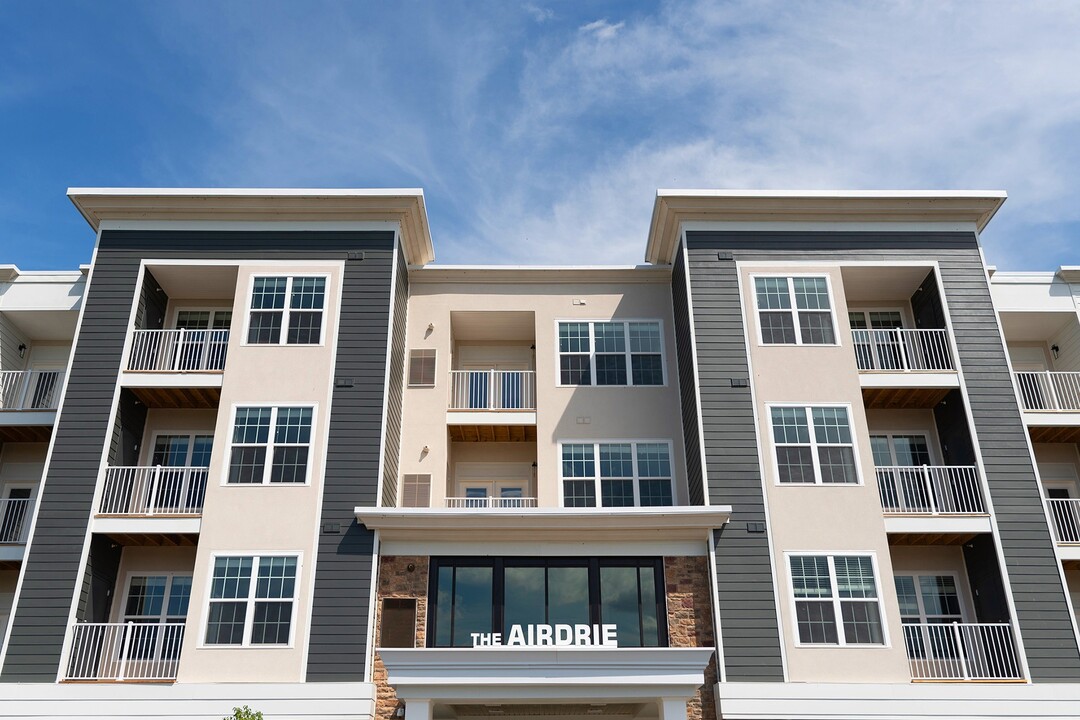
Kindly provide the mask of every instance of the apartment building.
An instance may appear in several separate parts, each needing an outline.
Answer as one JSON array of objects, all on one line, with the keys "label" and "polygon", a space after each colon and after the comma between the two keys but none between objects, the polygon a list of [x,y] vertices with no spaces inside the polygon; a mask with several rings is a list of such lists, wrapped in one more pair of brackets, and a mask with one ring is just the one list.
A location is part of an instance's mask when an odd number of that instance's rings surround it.
[{"label": "apartment building", "polygon": [[2,554],[0,716],[221,717],[245,703],[273,718],[477,719],[603,716],[620,720],[741,718],[1075,716],[1080,698],[1080,652],[1075,614],[1080,586],[1080,453],[1080,329],[1070,267],[1053,274],[990,274],[977,239],[1006,197],[996,192],[659,192],[641,266],[631,267],[438,266],[420,190],[190,190],[74,189],[68,193],[97,236],[91,264],[81,272],[34,274],[11,268],[0,292]]}]

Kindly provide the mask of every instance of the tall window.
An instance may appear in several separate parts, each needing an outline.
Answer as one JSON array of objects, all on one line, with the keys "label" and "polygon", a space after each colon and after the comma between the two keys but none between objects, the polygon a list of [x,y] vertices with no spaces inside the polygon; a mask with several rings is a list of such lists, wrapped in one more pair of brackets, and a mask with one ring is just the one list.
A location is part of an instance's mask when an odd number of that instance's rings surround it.
[{"label": "tall window", "polygon": [[[179,657],[183,634],[183,626],[188,611],[192,577],[187,575],[132,575],[129,580],[127,596],[125,601],[123,619],[125,623],[132,623],[128,645],[128,659],[165,659],[174,660]],[[155,627],[168,623],[167,627]]]},{"label": "tall window", "polygon": [[872,559],[869,555],[789,555],[789,561],[796,622],[799,642],[803,644],[860,645],[884,645],[881,608]]},{"label": "tall window", "polygon": [[472,633],[500,632],[506,637],[513,625],[552,624],[615,624],[619,647],[654,647],[667,645],[667,635],[662,560],[658,558],[469,558],[432,558],[428,643],[429,647],[472,647]]},{"label": "tall window", "polygon": [[252,344],[319,344],[321,340],[327,280],[326,276],[296,276],[272,277],[256,276],[253,283],[248,332],[248,342]]},{"label": "tall window", "polygon": [[835,325],[826,277],[767,277],[754,277],[756,299],[762,344],[836,344]]},{"label": "tall window", "polygon": [[671,458],[670,443],[642,442],[623,442],[618,443],[565,443],[561,445],[561,473],[563,492],[563,506],[568,507],[595,507],[599,496],[602,507],[657,506],[673,506]]},{"label": "tall window", "polygon": [[773,406],[770,411],[779,482],[787,484],[853,484],[859,482],[854,453],[854,445],[847,407],[797,407]]},{"label": "tall window", "polygon": [[205,644],[212,645],[288,645],[291,638],[292,619],[297,587],[297,556],[216,556],[213,572]]},{"label": "tall window", "polygon": [[313,409],[309,407],[237,407],[232,438],[228,482],[234,484],[306,483],[308,475]]},{"label": "tall window", "polygon": [[655,321],[559,322],[560,384],[569,386],[580,385],[655,386],[664,384],[663,346],[660,323]]}]

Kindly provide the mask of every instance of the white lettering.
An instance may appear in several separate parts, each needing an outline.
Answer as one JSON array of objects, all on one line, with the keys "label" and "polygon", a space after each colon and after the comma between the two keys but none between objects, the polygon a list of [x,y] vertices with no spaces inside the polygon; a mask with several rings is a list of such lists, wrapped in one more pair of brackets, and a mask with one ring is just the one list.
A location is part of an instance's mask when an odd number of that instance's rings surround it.
[{"label": "white lettering", "polygon": [[473,648],[506,646],[515,647],[618,647],[617,626],[613,624],[596,625],[578,624],[573,625],[565,624],[548,625],[544,624],[512,625],[506,635],[499,633],[470,633]]},{"label": "white lettering", "polygon": [[605,647],[618,647],[617,636],[617,626],[614,624],[602,624],[603,639],[599,644]]},{"label": "white lettering", "polygon": [[573,627],[567,624],[557,624],[555,627],[555,642],[556,646],[569,646],[573,643],[574,637],[574,631]]},{"label": "white lettering", "polygon": [[508,641],[508,646],[522,646],[526,645],[526,641],[523,629],[521,625],[513,625],[510,631]]},{"label": "white lettering", "polygon": [[536,644],[539,646],[550,646],[552,642],[553,627],[549,625],[538,625],[536,629],[537,638]]},{"label": "white lettering", "polygon": [[588,646],[592,644],[590,633],[590,626],[578,624],[574,626],[574,645],[584,646]]}]

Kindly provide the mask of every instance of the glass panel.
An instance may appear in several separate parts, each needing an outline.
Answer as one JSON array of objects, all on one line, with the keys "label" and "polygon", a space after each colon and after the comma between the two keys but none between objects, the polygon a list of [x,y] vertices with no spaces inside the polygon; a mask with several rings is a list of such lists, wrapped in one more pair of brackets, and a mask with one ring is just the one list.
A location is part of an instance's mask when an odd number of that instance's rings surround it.
[{"label": "glass panel", "polygon": [[904,622],[917,622],[920,618],[920,612],[917,594],[913,576],[895,576],[894,581],[900,609],[900,613]]},{"label": "glass panel", "polygon": [[271,413],[271,408],[264,407],[260,408],[237,408],[232,442],[254,444],[267,442],[269,438],[269,432]]},{"label": "glass panel", "polygon": [[228,483],[244,484],[262,483],[264,472],[266,456],[266,447],[234,447],[231,452]]},{"label": "glass panel", "polygon": [[283,312],[251,312],[249,327],[248,342],[252,344],[276,344],[280,342],[280,335]]},{"label": "glass panel", "polygon": [[602,478],[633,478],[633,462],[630,443],[620,443],[618,444],[601,444],[599,448],[600,472]]},{"label": "glass panel", "polygon": [[901,313],[897,311],[874,311],[869,313],[870,325],[871,329],[896,329],[903,328],[903,323]]},{"label": "glass panel", "polygon": [[603,507],[634,507],[634,491],[632,479],[619,480],[601,479],[601,498]]},{"label": "glass panel", "polygon": [[547,623],[554,624],[560,623],[571,624],[588,624],[590,620],[588,567],[552,567],[547,570],[548,616]]},{"label": "glass panel", "polygon": [[870,557],[862,556],[835,556],[834,560],[837,582],[837,590],[839,598],[861,598],[868,599],[877,597],[872,561]]},{"label": "glass panel", "polygon": [[810,446],[782,446],[776,448],[779,480],[782,483],[815,483],[815,477]]},{"label": "glass panel", "polygon": [[156,618],[161,615],[164,602],[167,580],[167,576],[137,576],[131,578],[125,609],[125,619],[134,619],[142,617],[152,617]]},{"label": "glass panel", "polygon": [[846,408],[824,407],[811,408],[814,422],[816,441],[820,444],[836,444],[841,443],[850,444],[852,440],[848,416]]},{"label": "glass panel", "polygon": [[625,336],[625,324],[620,322],[599,322],[594,324],[595,348],[596,353],[624,353],[626,349]]},{"label": "glass panel", "polygon": [[796,302],[796,307],[800,310],[830,310],[827,281],[824,277],[810,277],[806,278],[794,277],[792,281]]},{"label": "glass panel", "polygon": [[589,331],[588,323],[559,323],[559,334],[560,352],[581,352],[585,353],[590,352]]},{"label": "glass panel", "polygon": [[838,644],[838,635],[832,602],[800,601],[796,603],[796,613],[800,642],[810,644]]},{"label": "glass panel", "polygon": [[755,287],[758,309],[787,309],[791,308],[787,278],[767,277],[755,278]]},{"label": "glass panel", "polygon": [[321,337],[322,311],[316,312],[292,311],[290,315],[286,343],[291,344],[319,344]]},{"label": "glass panel", "polygon": [[161,435],[156,438],[154,450],[152,455],[151,464],[172,467],[183,467],[187,465],[190,442],[190,437],[186,435]]},{"label": "glass panel", "polygon": [[564,481],[564,507],[596,507],[595,486],[595,481],[591,480],[568,480]]},{"label": "glass panel", "polygon": [[589,355],[562,355],[560,358],[560,381],[562,385],[591,385],[591,361]]},{"label": "glass panel", "polygon": [[[217,330],[228,330],[231,325],[231,321],[232,311],[226,310],[218,310],[214,312],[211,328]],[[213,334],[214,337],[222,337],[217,334]]]},{"label": "glass panel", "polygon": [[309,447],[297,447],[288,446],[284,447],[275,447],[270,476],[270,483],[305,483],[306,477],[309,451]]},{"label": "glass panel", "polygon": [[631,356],[632,378],[633,384],[637,386],[650,386],[663,385],[663,365],[661,355],[657,354],[636,354]]},{"label": "glass panel", "polygon": [[443,566],[439,568],[437,579],[436,616],[436,628],[435,647],[447,647],[451,645],[451,639],[453,604],[453,589],[454,567]]},{"label": "glass panel", "polygon": [[819,464],[821,473],[821,483],[826,484],[858,484],[858,479],[855,466],[853,449],[849,447],[838,446],[818,447]]},{"label": "glass panel", "polygon": [[607,355],[597,354],[595,359],[596,363],[596,384],[599,386],[622,385],[627,385],[626,362],[626,356],[622,354],[618,355]]},{"label": "glass panel", "polygon": [[456,581],[454,595],[454,610],[453,645],[471,647],[472,643],[471,633],[478,632],[492,633],[493,597],[493,571],[491,567],[458,567],[456,571]]},{"label": "glass panel", "polygon": [[255,598],[290,599],[294,597],[296,570],[296,557],[283,556],[281,557],[260,557],[258,577]]},{"label": "glass panel", "polygon": [[594,451],[593,446],[589,444],[564,444],[562,448],[562,474],[564,478],[575,477],[595,477]]},{"label": "glass panel", "polygon": [[844,626],[845,642],[849,644],[884,644],[878,602],[841,602],[841,612]]},{"label": "glass panel", "polygon": [[643,644],[640,625],[638,583],[638,569],[634,567],[600,567],[601,622],[605,624],[616,624],[618,642],[621,647],[639,647]]},{"label": "glass panel", "polygon": [[662,344],[660,330],[660,324],[655,322],[629,322],[628,327],[631,353],[662,353]]},{"label": "glass panel", "polygon": [[166,615],[168,621],[172,622],[185,620],[188,610],[191,590],[192,578],[189,576],[175,576],[172,580],[169,596]]},{"label": "glass panel", "polygon": [[252,564],[252,557],[217,557],[215,563],[210,595],[212,599],[234,599],[247,598],[249,593]]},{"label": "glass panel", "polygon": [[799,312],[799,319],[802,343],[807,344],[834,344],[836,340],[833,328],[831,314],[827,312]]},{"label": "glass panel", "polygon": [[290,306],[294,309],[322,309],[324,305],[324,300],[326,281],[326,277],[294,277]]},{"label": "glass panel", "polygon": [[641,506],[673,506],[673,497],[671,483],[670,479],[642,479],[640,482],[640,502]]},{"label": "glass panel", "polygon": [[211,602],[209,606],[206,640],[206,644],[231,644],[235,645],[242,644],[244,631],[247,602]]},{"label": "glass panel", "polygon": [[946,618],[952,620],[960,620],[961,611],[957,588],[953,576],[919,576],[919,583],[925,614],[928,619],[933,618],[940,621]]},{"label": "glass panel", "polygon": [[287,282],[287,277],[255,277],[253,284],[253,290],[251,308],[256,310],[281,309],[285,308],[285,297]]},{"label": "glass panel", "polygon": [[506,567],[504,571],[504,633],[508,633],[513,625],[542,624],[547,622],[545,605],[546,587],[544,567]]},{"label": "glass panel", "polygon": [[790,561],[793,590],[795,598],[832,598],[832,588],[828,565],[827,556],[791,556]]},{"label": "glass panel", "polygon": [[193,467],[208,467],[213,446],[213,435],[195,435],[190,465]]},{"label": "glass panel", "polygon": [[775,407],[770,410],[774,437],[774,442],[781,444],[806,444],[810,442],[806,413],[804,408]]},{"label": "glass panel", "polygon": [[919,466],[931,464],[927,441],[924,436],[912,435],[898,435],[892,437],[896,458],[896,464],[900,466]]},{"label": "glass panel", "polygon": [[176,327],[178,328],[199,330],[204,329],[208,329],[210,325],[210,311],[200,311],[182,310],[177,312]]},{"label": "glass panel", "polygon": [[864,312],[860,311],[853,311],[848,313],[850,328],[854,330],[864,330],[868,328],[866,317]]},{"label": "glass panel", "polygon": [[792,315],[787,312],[759,312],[763,344],[795,344],[796,338]]},{"label": "glass panel", "polygon": [[293,602],[256,602],[255,606],[251,640],[251,644],[288,644],[290,635],[292,610]]},{"label": "glass panel", "polygon": [[659,645],[659,622],[657,614],[657,605],[655,571],[653,567],[639,567],[638,572],[640,599],[640,607],[642,627],[642,646],[653,647]]},{"label": "glass panel", "polygon": [[289,408],[283,407],[278,410],[274,441],[277,445],[282,443],[293,444],[306,444],[310,442],[310,437],[312,417],[312,408]]},{"label": "glass panel", "polygon": [[874,463],[876,467],[888,467],[894,464],[890,453],[889,440],[888,436],[876,436],[872,435],[870,439]]}]

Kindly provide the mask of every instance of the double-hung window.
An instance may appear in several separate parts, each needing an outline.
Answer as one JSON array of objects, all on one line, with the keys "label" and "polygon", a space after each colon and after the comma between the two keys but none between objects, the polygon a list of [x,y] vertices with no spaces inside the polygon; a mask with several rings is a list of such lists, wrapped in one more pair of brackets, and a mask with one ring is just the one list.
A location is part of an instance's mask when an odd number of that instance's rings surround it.
[{"label": "double-hung window", "polygon": [[253,281],[247,339],[249,344],[321,344],[327,281],[327,276],[256,276]]},{"label": "double-hung window", "polygon": [[788,555],[798,638],[800,644],[847,645],[883,645],[885,641],[880,603],[873,559],[870,555],[798,555]]},{"label": "double-hung window", "polygon": [[297,587],[297,557],[293,555],[257,556],[216,556],[213,568],[205,645],[288,645],[290,641]]},{"label": "double-hung window", "polygon": [[857,484],[859,480],[849,415],[847,407],[823,406],[796,407],[786,406],[771,406],[770,415],[775,448],[779,482],[785,484]]},{"label": "double-hung window", "polygon": [[313,407],[236,407],[230,454],[230,461],[227,481],[231,484],[270,484],[307,482],[309,471]]},{"label": "double-hung window", "polygon": [[661,327],[659,321],[610,321],[606,322],[560,322],[558,326],[559,342],[560,385],[569,386],[585,385],[652,386],[663,385],[665,379]]},{"label": "double-hung window", "polygon": [[835,326],[827,279],[820,276],[794,277],[756,276],[754,280],[756,301],[762,344],[836,344]]},{"label": "double-hung window", "polygon": [[671,447],[667,442],[615,442],[611,443],[562,443],[561,448],[561,478],[564,507],[595,507],[599,504],[604,507],[673,506]]}]

